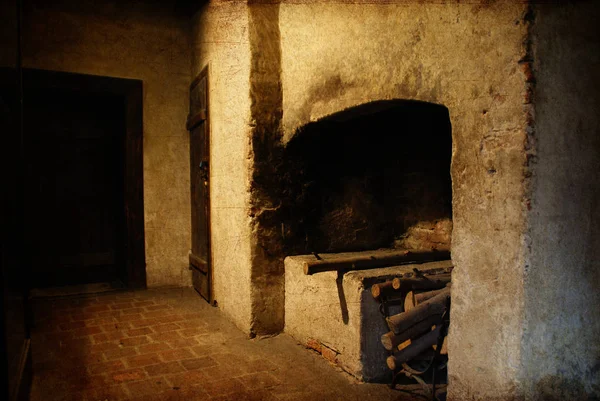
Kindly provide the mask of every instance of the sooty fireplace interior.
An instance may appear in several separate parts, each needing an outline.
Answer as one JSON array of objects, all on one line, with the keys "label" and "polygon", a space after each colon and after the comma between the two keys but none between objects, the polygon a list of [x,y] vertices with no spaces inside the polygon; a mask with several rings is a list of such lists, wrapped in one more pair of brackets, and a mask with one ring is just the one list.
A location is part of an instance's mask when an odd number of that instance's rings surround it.
[{"label": "sooty fireplace interior", "polygon": [[394,100],[374,102],[348,109],[304,126],[289,143],[285,152],[286,173],[284,243],[288,255],[316,252],[334,252],[357,251],[381,248],[400,248],[449,250],[452,225],[450,165],[451,157],[451,129],[448,110],[442,106],[423,102]]}]

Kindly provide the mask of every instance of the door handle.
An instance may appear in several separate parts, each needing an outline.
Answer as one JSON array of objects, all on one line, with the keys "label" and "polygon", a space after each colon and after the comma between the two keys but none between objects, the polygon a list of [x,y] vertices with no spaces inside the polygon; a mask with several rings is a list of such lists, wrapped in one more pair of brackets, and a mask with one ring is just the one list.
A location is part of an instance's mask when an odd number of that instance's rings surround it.
[{"label": "door handle", "polygon": [[202,180],[207,181],[208,181],[209,176],[208,165],[209,167],[208,161],[201,161],[199,165],[200,173]]}]

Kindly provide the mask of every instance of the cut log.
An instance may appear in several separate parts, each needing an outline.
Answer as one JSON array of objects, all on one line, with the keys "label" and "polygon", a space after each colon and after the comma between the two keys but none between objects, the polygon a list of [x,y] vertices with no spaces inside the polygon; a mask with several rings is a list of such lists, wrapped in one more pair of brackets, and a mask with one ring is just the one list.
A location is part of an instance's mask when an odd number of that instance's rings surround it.
[{"label": "cut log", "polygon": [[450,288],[445,288],[441,293],[426,301],[418,305],[413,309],[407,312],[405,312],[386,318],[390,330],[396,334],[400,334],[412,326],[432,316],[438,315],[442,315],[446,307],[447,299],[450,295]]},{"label": "cut log", "polygon": [[435,290],[426,292],[418,293],[414,295],[414,301],[416,305],[420,304],[429,299],[430,299],[444,291],[444,289],[438,289],[440,290]]},{"label": "cut log", "polygon": [[389,368],[394,371],[400,367],[402,363],[410,361],[429,348],[437,342],[441,327],[439,325],[437,328],[418,338],[412,341],[410,345],[392,356],[388,357],[386,361]]},{"label": "cut log", "polygon": [[381,336],[381,341],[385,349],[389,351],[396,349],[396,347],[408,339],[413,339],[431,330],[432,326],[441,324],[441,315],[434,315],[422,321],[417,323],[399,334],[395,334],[391,331]]},{"label": "cut log", "polygon": [[405,312],[410,310],[414,308],[416,304],[415,295],[413,291],[409,291],[406,295],[404,302],[404,310]]},{"label": "cut log", "polygon": [[383,283],[375,284],[371,287],[371,293],[375,300],[379,301],[382,296],[388,297],[394,294],[398,289],[394,287],[394,281],[387,281]]},{"label": "cut log", "polygon": [[451,273],[446,273],[444,274],[430,275],[422,277],[400,278],[394,278],[394,286],[397,286],[401,291],[422,290],[432,290],[443,289],[451,280]]},{"label": "cut log", "polygon": [[431,251],[409,250],[400,250],[397,252],[393,252],[376,256],[367,254],[348,257],[340,257],[325,259],[325,258],[303,262],[303,270],[306,275],[310,275],[321,272],[339,270],[360,270],[374,268],[385,267],[412,262],[440,261],[450,259],[450,251]]}]

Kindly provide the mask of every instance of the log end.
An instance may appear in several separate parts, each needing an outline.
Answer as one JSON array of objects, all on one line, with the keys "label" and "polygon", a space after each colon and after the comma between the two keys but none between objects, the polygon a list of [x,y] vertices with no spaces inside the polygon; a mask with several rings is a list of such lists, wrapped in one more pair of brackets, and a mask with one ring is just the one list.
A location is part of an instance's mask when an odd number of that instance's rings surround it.
[{"label": "log end", "polygon": [[379,285],[378,284],[374,284],[371,288],[371,293],[374,299],[378,300],[381,294],[381,289]]},{"label": "log end", "polygon": [[397,367],[396,358],[393,356],[389,356],[386,360],[386,361],[388,368],[395,371]]},{"label": "log end", "polygon": [[312,274],[310,270],[309,265],[307,262],[304,262],[303,265],[303,270],[305,275],[310,275]]},{"label": "log end", "polygon": [[407,293],[407,294],[404,301],[404,309],[405,311],[409,311],[413,309],[416,305],[416,304],[413,291],[411,291]]},{"label": "log end", "polygon": [[401,286],[401,283],[400,278],[394,278],[392,281],[392,286],[394,290],[399,290]]},{"label": "log end", "polygon": [[394,334],[393,332],[389,332],[387,333],[382,335],[381,338],[381,342],[384,347],[387,351],[391,351],[394,347],[394,343],[393,338],[394,338]]}]

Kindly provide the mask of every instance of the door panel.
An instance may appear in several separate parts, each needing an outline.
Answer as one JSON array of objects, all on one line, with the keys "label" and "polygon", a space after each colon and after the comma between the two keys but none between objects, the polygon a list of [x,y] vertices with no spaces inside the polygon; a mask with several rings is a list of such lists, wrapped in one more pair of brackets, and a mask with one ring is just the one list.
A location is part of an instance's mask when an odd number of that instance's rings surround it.
[{"label": "door panel", "polygon": [[212,302],[211,279],[210,225],[210,207],[209,186],[210,170],[208,103],[208,82],[207,69],[205,68],[190,86],[190,112],[186,127],[190,132],[190,155],[191,191],[192,245],[189,260],[193,275],[193,286],[207,302]]}]

